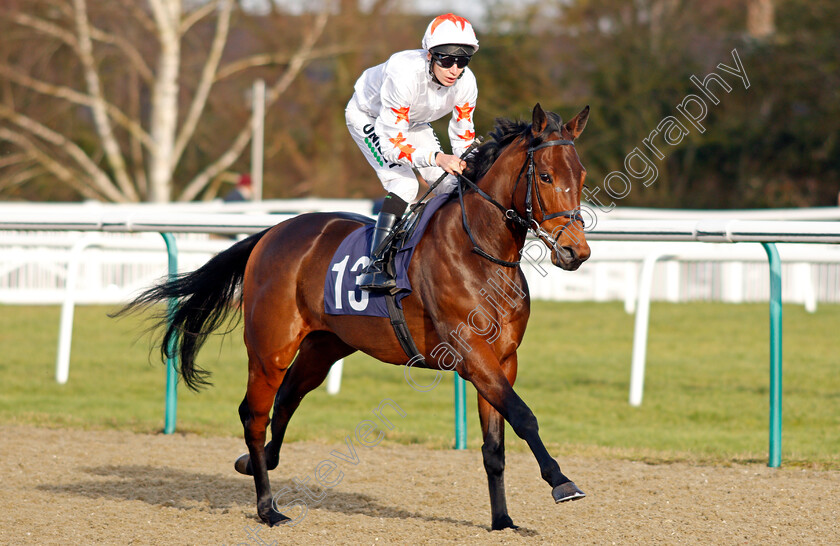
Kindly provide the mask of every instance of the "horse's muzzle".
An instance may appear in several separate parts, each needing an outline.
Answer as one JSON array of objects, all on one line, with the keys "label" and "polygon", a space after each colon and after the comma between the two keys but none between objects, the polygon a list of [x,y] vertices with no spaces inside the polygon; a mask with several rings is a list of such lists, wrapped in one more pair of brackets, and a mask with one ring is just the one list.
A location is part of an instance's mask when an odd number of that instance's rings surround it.
[{"label": "horse's muzzle", "polygon": [[551,254],[551,262],[556,266],[568,271],[576,271],[580,266],[589,256],[588,252],[584,254],[578,252],[575,247],[554,245]]}]

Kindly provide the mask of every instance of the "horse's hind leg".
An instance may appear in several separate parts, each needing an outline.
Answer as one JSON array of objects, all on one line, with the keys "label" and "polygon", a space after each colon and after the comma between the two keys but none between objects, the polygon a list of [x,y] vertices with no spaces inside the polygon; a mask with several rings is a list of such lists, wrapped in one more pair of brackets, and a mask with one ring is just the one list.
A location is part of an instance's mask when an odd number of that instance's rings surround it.
[{"label": "horse's hind leg", "polygon": [[269,470],[276,468],[279,460],[279,453],[289,421],[305,395],[323,383],[332,365],[338,360],[347,356],[356,350],[342,341],[334,334],[322,331],[310,333],[301,344],[298,355],[295,360],[275,397],[271,426],[272,439],[266,447],[266,457]]},{"label": "horse's hind leg", "polygon": [[[278,465],[280,449],[288,422],[304,396],[323,382],[332,364],[337,360],[352,353],[356,350],[342,342],[335,335],[324,332],[313,332],[307,336],[300,345],[298,355],[291,366],[284,369],[279,388],[272,392],[267,404],[258,381],[253,381],[256,375],[252,367],[249,376],[248,392],[239,409],[245,432],[249,453],[242,456],[235,463],[235,469],[241,473],[254,476],[257,493],[258,514],[270,526],[290,520],[274,508],[267,471],[273,469]],[[265,445],[265,434],[272,398],[274,403],[274,414],[271,419],[272,429],[272,441]],[[256,398],[260,404],[256,412],[253,401]],[[251,393],[260,393],[255,397]],[[259,419],[254,418],[259,413]]]},{"label": "horse's hind leg", "polygon": [[[249,346],[249,375],[246,395],[239,409],[240,417],[243,424],[245,440],[249,453],[248,461],[244,461],[254,478],[257,497],[257,509],[260,517],[269,527],[290,519],[273,509],[271,492],[264,448],[269,415],[276,392],[282,382],[297,347],[297,343],[288,343],[285,347],[272,353],[264,360],[259,360],[254,351]],[[236,469],[241,471],[242,457],[236,463]]]}]

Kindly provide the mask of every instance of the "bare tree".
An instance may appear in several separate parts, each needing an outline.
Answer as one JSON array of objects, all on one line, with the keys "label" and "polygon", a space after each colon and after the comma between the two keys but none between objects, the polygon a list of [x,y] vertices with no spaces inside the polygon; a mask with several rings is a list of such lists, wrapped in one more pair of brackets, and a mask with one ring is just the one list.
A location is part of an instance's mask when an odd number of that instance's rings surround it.
[{"label": "bare tree", "polygon": [[[207,110],[208,100],[220,81],[256,67],[283,64],[285,69],[268,82],[267,107],[276,102],[312,58],[335,54],[335,49],[314,50],[328,19],[327,12],[299,18],[307,23],[296,46],[284,53],[254,54],[249,52],[233,57],[225,51],[230,42],[232,18],[238,7],[234,0],[191,1],[187,0],[8,0],[0,12],[0,118],[0,190],[47,174],[86,198],[118,202],[192,200],[235,163],[250,141],[250,122],[243,119],[238,127],[229,128],[223,151],[192,170],[180,168]],[[185,70],[185,44],[188,37],[202,46],[190,49],[189,55],[201,48],[203,57],[197,70]],[[184,176],[189,171],[175,188],[174,175]]]}]

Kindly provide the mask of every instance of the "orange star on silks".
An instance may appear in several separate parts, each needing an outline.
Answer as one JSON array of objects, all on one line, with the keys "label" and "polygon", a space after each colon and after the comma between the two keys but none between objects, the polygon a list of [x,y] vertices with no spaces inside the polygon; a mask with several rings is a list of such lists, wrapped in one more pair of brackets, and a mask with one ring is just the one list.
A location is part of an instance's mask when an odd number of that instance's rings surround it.
[{"label": "orange star on silks", "polygon": [[471,122],[471,113],[474,111],[475,107],[470,107],[468,101],[461,106],[456,105],[455,109],[458,115],[456,121],[460,121],[460,120],[464,119]]},{"label": "orange star on silks", "polygon": [[475,132],[467,130],[463,135],[456,135],[457,137],[466,141],[474,140],[475,136]]},{"label": "orange star on silks", "polygon": [[402,144],[407,140],[400,131],[397,136],[397,137],[389,139],[389,140],[394,146],[400,150],[400,155],[399,153],[398,159],[406,158],[410,161],[412,161],[412,153],[417,150],[409,144]]},{"label": "orange star on silks", "polygon": [[460,24],[462,31],[470,21],[462,17],[450,13],[436,17],[432,23],[431,30],[432,35],[438,26],[446,21],[452,21],[456,26]]},{"label": "orange star on silks", "polygon": [[396,115],[396,124],[403,120],[407,123],[409,123],[409,113],[410,107],[406,106],[408,107],[392,108],[391,109]]}]

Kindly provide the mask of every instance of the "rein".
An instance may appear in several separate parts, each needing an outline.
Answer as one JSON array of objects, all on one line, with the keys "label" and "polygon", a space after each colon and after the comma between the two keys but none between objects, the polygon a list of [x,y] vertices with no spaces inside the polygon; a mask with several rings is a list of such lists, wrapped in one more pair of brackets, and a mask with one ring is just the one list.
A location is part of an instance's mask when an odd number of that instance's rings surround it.
[{"label": "rein", "polygon": [[[459,175],[460,180],[473,189],[483,198],[492,204],[504,214],[505,218],[526,229],[531,231],[536,237],[550,241],[552,246],[556,247],[556,239],[541,227],[541,222],[535,221],[533,213],[533,199],[532,194],[536,191],[537,201],[543,215],[542,222],[562,216],[569,219],[561,229],[560,234],[572,223],[578,221],[584,223],[581,213],[578,209],[566,210],[546,215],[544,204],[536,184],[536,168],[534,158],[534,152],[546,148],[561,145],[575,146],[573,140],[559,139],[545,142],[527,149],[527,157],[517,177],[512,194],[514,195],[524,172],[527,186],[525,201],[526,216],[524,217],[512,208],[507,209],[473,182],[462,175]],[[458,184],[459,201],[461,205],[462,215],[462,223],[473,245],[473,251],[494,263],[507,267],[515,267],[521,264],[521,260],[513,262],[500,259],[489,254],[480,247],[473,236],[467,217],[463,195],[463,184]]]}]

